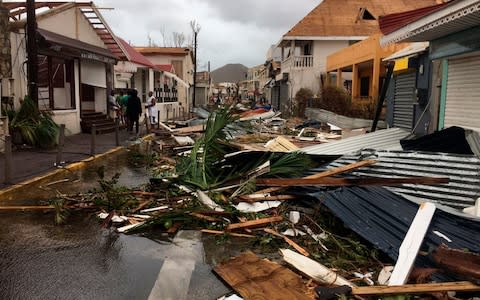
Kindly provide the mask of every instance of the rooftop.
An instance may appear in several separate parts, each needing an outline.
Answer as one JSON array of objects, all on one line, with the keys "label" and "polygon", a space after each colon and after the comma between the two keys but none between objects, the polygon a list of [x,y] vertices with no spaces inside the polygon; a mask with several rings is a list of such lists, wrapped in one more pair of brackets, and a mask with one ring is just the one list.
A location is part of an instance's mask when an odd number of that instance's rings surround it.
[{"label": "rooftop", "polygon": [[326,37],[330,36],[353,37],[366,37],[379,32],[378,20],[379,16],[395,13],[431,6],[437,4],[436,0],[418,0],[414,1],[394,0],[389,1],[379,0],[346,0],[342,1],[334,0],[324,0],[284,35],[284,39],[295,37]]}]

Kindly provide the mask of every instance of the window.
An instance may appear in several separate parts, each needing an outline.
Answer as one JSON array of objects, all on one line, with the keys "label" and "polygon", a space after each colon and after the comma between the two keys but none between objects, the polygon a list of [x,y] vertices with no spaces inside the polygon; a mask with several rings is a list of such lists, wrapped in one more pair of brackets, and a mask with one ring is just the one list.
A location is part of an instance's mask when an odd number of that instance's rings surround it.
[{"label": "window", "polygon": [[49,110],[75,109],[75,99],[74,92],[75,88],[74,83],[74,64],[73,60],[43,55],[38,55],[38,95],[40,109]]},{"label": "window", "polygon": [[360,8],[359,13],[357,19],[358,20],[375,20],[377,19],[373,16],[374,15],[367,10],[369,9],[362,7],[364,8]]},{"label": "window", "polygon": [[360,97],[367,97],[369,96],[370,78],[368,77],[362,77],[360,80]]}]

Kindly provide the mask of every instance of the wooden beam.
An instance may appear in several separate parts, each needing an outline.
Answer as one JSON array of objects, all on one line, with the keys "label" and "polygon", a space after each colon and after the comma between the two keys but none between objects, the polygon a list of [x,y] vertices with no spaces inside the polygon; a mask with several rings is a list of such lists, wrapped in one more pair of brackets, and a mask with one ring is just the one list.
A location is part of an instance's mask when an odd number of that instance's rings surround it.
[{"label": "wooden beam", "polygon": [[334,168],[315,174],[304,177],[304,179],[316,179],[320,178],[327,177],[343,173],[362,167],[364,167],[372,165],[376,163],[378,161],[374,160],[364,160],[359,162],[353,163],[339,167]]},{"label": "wooden beam", "polygon": [[433,178],[435,177],[419,177],[397,178],[338,178],[324,177],[326,178],[310,179],[287,179],[265,178],[257,179],[255,184],[266,186],[314,186],[318,185],[325,186],[368,186],[373,185],[394,186],[404,184],[422,184],[426,185],[435,184],[443,184],[449,182],[449,178],[443,177]]},{"label": "wooden beam", "polygon": [[432,283],[424,284],[411,284],[395,286],[374,286],[352,287],[352,294],[359,296],[389,295],[398,294],[419,294],[439,292],[457,291],[470,292],[480,291],[480,286],[479,286],[467,281],[462,281],[460,282]]},{"label": "wooden beam", "polygon": [[300,253],[308,258],[309,254],[307,251],[292,240],[285,236],[272,229],[266,228],[265,227],[264,231],[280,238],[284,239],[286,243],[287,243],[290,245]]},{"label": "wooden beam", "polygon": [[[363,167],[369,166],[374,164],[378,161],[374,160],[364,160],[354,163],[353,163],[339,167],[334,168],[315,174],[304,177],[302,178],[307,179],[316,179],[340,174],[356,169]],[[279,187],[275,188],[268,188],[255,192],[255,194],[258,194],[275,192],[283,190],[283,188],[277,188]]]},{"label": "wooden beam", "polygon": [[255,236],[253,235],[245,234],[233,233],[224,231],[212,230],[206,229],[202,229],[201,232],[205,233],[221,235],[221,234],[225,234],[230,235],[236,237],[240,237],[255,238]]},{"label": "wooden beam", "polygon": [[275,217],[264,218],[255,220],[247,221],[246,222],[229,224],[226,229],[227,231],[231,230],[240,229],[250,228],[259,227],[267,224],[279,222],[283,220],[283,217],[279,216],[275,216]]},{"label": "wooden beam", "polygon": [[393,286],[406,284],[421,246],[435,212],[436,207],[433,203],[427,202],[421,204],[400,247],[398,258],[388,284]]}]

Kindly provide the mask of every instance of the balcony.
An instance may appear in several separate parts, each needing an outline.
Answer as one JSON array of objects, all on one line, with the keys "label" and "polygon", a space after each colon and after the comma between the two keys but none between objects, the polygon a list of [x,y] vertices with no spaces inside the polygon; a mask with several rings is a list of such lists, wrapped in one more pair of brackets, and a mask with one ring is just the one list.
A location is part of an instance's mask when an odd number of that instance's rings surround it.
[{"label": "balcony", "polygon": [[283,70],[290,69],[297,69],[312,68],[313,66],[314,58],[313,60],[313,55],[302,55],[300,56],[291,56],[286,59],[283,61],[281,66]]}]

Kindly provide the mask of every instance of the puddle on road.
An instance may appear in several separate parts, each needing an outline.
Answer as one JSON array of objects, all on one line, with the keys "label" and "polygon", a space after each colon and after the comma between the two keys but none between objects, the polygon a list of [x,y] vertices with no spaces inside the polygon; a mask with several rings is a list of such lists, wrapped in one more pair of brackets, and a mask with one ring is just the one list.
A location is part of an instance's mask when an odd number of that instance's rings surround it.
[{"label": "puddle on road", "polygon": [[67,225],[57,227],[53,223],[53,213],[13,213],[0,213],[0,295],[1,299],[146,299],[154,283],[162,262],[158,244],[148,239],[134,236],[121,235],[109,230],[101,229],[98,223],[95,219],[84,214],[72,215]]},{"label": "puddle on road", "polygon": [[109,179],[117,173],[121,174],[118,184],[129,187],[136,187],[148,183],[150,175],[146,167],[135,167],[128,163],[128,150],[124,150],[119,152],[91,162],[88,162],[86,167],[73,171],[65,169],[59,173],[44,179],[34,184],[22,187],[6,195],[2,196],[0,203],[6,205],[34,205],[43,200],[49,200],[59,193],[68,194],[83,192],[99,187],[98,183],[99,177],[96,171],[100,168],[105,169],[105,179]]}]

